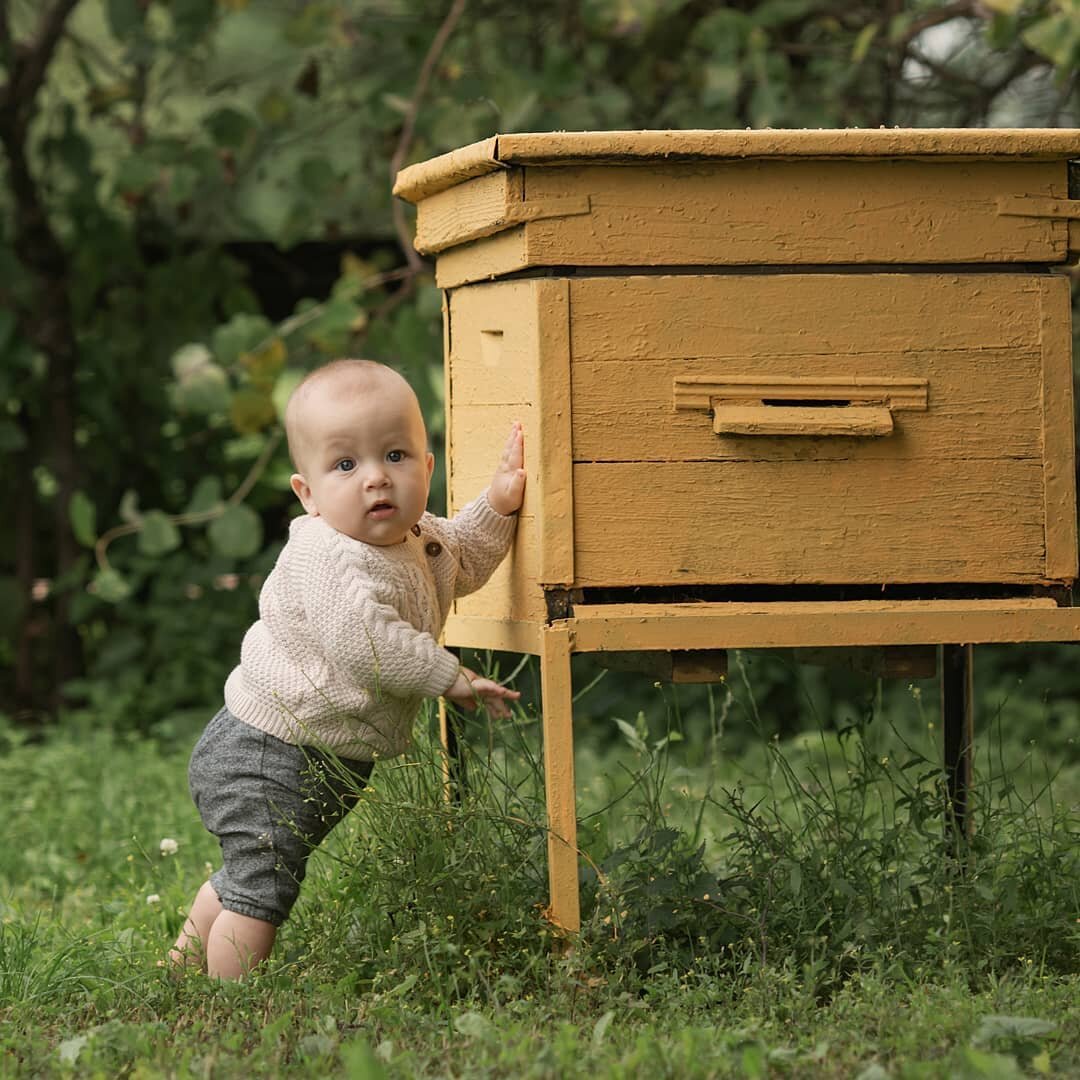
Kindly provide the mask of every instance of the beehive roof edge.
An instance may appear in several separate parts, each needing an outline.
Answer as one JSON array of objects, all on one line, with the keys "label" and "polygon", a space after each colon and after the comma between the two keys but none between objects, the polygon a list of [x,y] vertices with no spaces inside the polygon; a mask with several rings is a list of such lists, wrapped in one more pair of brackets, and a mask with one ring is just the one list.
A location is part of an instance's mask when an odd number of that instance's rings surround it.
[{"label": "beehive roof edge", "polygon": [[589,132],[545,132],[498,134],[403,169],[396,178],[393,194],[413,203],[474,178],[515,165],[535,164],[564,165],[594,162],[631,163],[652,159],[689,161],[771,157],[885,157],[1066,159],[1080,156],[1080,128],[1039,129],[853,128],[847,129],[658,130]]}]

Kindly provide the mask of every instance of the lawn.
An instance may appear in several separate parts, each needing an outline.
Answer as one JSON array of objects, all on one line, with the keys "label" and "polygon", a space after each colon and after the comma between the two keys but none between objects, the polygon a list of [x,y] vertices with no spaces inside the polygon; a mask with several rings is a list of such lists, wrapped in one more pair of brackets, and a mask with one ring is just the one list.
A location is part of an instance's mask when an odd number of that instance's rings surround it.
[{"label": "lawn", "polygon": [[0,755],[0,799],[6,810],[0,857],[0,1076],[611,1076],[997,1077],[1080,1074],[1080,773],[1069,723],[1048,723],[1046,694],[1014,693],[980,723],[975,840],[964,849],[947,842],[935,708],[914,688],[868,689],[866,710],[817,720],[808,690],[804,730],[779,736],[763,721],[749,672],[737,665],[729,683],[687,709],[668,689],[644,687],[640,715],[610,715],[602,685],[582,698],[577,762],[585,926],[572,944],[557,937],[542,917],[546,885],[538,722],[528,703],[510,723],[469,722],[467,745],[468,791],[459,804],[446,803],[429,717],[409,757],[379,765],[356,811],[314,858],[301,900],[268,967],[242,985],[214,985],[198,975],[174,976],[157,965],[216,854],[186,794],[185,767],[195,729],[158,738],[96,729],[85,717],[32,744],[7,729]]}]

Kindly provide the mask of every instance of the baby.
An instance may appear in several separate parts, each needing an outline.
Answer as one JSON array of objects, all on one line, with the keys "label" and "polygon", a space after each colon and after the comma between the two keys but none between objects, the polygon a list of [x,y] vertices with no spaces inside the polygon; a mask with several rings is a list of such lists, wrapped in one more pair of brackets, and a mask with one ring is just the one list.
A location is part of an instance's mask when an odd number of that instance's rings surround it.
[{"label": "baby", "polygon": [[169,958],[177,964],[195,964],[218,978],[237,978],[266,958],[298,895],[310,852],[350,809],[376,761],[404,751],[422,699],[443,696],[469,709],[481,701],[494,716],[505,716],[517,694],[464,668],[437,641],[453,599],[483,586],[510,548],[525,486],[522,427],[515,422],[490,487],[450,521],[425,512],[434,461],[417,398],[407,382],[393,370],[368,360],[336,360],[310,374],[291,395],[284,420],[295,472],[290,484],[307,512],[290,523],[289,539],[260,592],[259,619],[243,638],[240,661],[225,684],[225,707],[212,719],[193,752],[188,780],[203,823],[220,840],[224,865],[200,888]]}]

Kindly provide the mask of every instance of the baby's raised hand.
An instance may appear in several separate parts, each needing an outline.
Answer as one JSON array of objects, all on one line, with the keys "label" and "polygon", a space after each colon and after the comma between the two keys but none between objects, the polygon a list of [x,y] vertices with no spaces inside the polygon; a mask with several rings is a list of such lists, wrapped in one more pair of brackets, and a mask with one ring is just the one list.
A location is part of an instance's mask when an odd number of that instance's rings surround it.
[{"label": "baby's raised hand", "polygon": [[522,504],[526,478],[526,473],[524,468],[523,435],[522,424],[516,420],[513,425],[494,476],[488,491],[488,502],[497,513],[508,515],[517,512]]},{"label": "baby's raised hand", "polygon": [[455,682],[443,695],[446,699],[454,702],[469,711],[475,710],[478,705],[484,705],[492,717],[501,719],[510,716],[510,711],[507,701],[520,699],[520,692],[508,689],[490,679],[479,676],[468,669],[462,667]]}]

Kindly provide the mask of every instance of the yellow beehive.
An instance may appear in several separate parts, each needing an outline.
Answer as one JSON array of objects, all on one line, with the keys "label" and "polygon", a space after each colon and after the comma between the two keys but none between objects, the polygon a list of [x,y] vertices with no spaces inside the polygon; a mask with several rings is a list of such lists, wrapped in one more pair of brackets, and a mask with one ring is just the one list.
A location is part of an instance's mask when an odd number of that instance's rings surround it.
[{"label": "yellow beehive", "polygon": [[526,424],[529,483],[514,551],[485,590],[458,602],[446,629],[448,644],[534,652],[542,656],[553,842],[553,910],[558,921],[576,926],[568,657],[571,650],[719,650],[731,647],[874,645],[1080,639],[1080,617],[1063,602],[1078,571],[1069,278],[1059,270],[1080,247],[1080,200],[1070,201],[1069,158],[1080,156],[1078,131],[879,130],[562,133],[499,136],[402,171],[395,192],[418,205],[416,248],[434,256],[445,303],[449,500],[452,511],[484,486],[511,418]]}]

